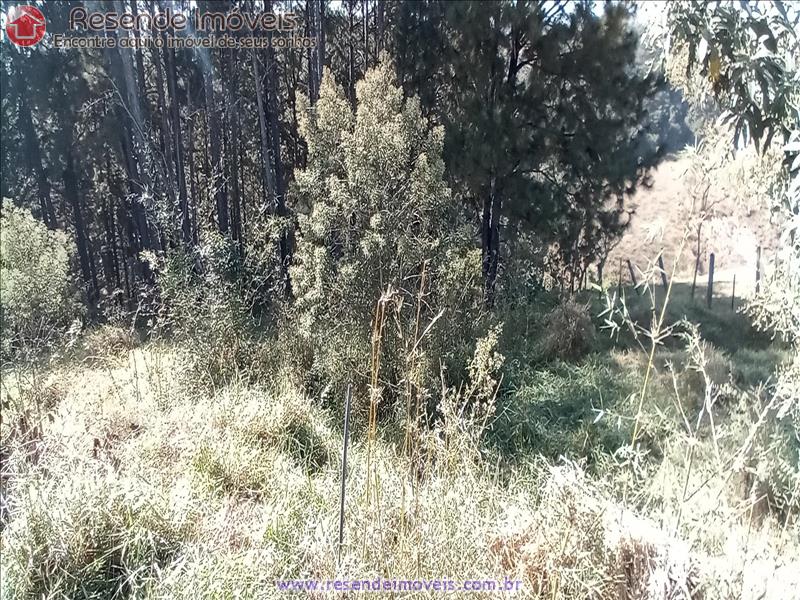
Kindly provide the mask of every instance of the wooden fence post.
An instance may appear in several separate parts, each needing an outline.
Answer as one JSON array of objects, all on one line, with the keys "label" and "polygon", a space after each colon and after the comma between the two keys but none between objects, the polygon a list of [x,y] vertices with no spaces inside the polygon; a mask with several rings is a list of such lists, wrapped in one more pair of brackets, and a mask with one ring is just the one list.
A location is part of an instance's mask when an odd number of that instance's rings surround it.
[{"label": "wooden fence post", "polygon": [[713,285],[713,281],[715,260],[715,254],[711,251],[709,258],[709,273],[707,293],[707,305],[710,309],[712,305]]},{"label": "wooden fence post", "polygon": [[760,278],[761,256],[761,246],[758,246],[757,250],[756,273],[756,279],[755,290],[757,294],[760,290]]},{"label": "wooden fence post", "polygon": [[658,264],[660,269],[662,282],[665,292],[668,288],[668,282],[666,274],[662,255],[658,255]]},{"label": "wooden fence post", "polygon": [[630,260],[628,259],[627,258],[627,263],[629,270],[630,276],[635,289],[638,285],[636,278],[634,269]]},{"label": "wooden fence post", "polygon": [[617,297],[621,299],[622,293],[622,260],[620,257],[619,261],[618,270],[618,276]]},{"label": "wooden fence post", "polygon": [[735,312],[735,290],[736,280],[736,276],[734,273],[733,280],[731,298],[731,310]]}]

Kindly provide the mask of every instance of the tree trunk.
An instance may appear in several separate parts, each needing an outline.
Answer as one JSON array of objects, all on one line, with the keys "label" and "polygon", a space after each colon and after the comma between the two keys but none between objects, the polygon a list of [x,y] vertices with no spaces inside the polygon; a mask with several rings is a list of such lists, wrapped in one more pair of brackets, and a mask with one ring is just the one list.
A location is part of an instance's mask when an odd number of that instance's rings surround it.
[{"label": "tree trunk", "polygon": [[355,97],[355,67],[354,63],[355,59],[354,52],[353,31],[355,24],[354,6],[351,2],[348,6],[348,86],[347,91],[348,98],[352,107],[355,107],[356,98]]},{"label": "tree trunk", "polygon": [[[138,84],[139,86],[139,93],[146,98],[147,88],[146,90],[144,67],[142,50],[139,45],[140,35],[138,29],[134,28],[133,31],[134,38],[136,42],[135,56],[135,60]],[[138,11],[137,0],[130,0],[131,10],[134,17],[137,17],[139,13]]]},{"label": "tree trunk", "polygon": [[[109,197],[103,198],[102,211],[101,215],[105,234],[105,243],[103,247],[103,263],[106,287],[111,292],[120,288],[121,284],[121,279],[118,258],[118,246],[116,236],[116,229],[114,219],[114,214],[112,205],[115,197],[119,197],[119,194],[112,192]],[[118,186],[112,184],[113,172],[109,158],[107,157],[105,163],[109,191],[114,189],[119,190]]]},{"label": "tree trunk", "polygon": [[165,52],[167,71],[167,81],[171,104],[171,119],[172,123],[174,162],[178,195],[178,204],[181,220],[181,232],[184,245],[188,248],[192,242],[192,234],[186,184],[181,120],[177,86],[177,79],[175,61],[175,48],[166,48]]},{"label": "tree trunk", "polygon": [[54,229],[57,224],[56,216],[51,197],[51,188],[42,156],[40,143],[34,127],[30,107],[25,96],[25,89],[26,85],[22,71],[17,72],[19,120],[19,125],[26,144],[26,152],[31,170],[35,173],[42,220],[49,229]]},{"label": "tree trunk", "polygon": [[[157,237],[151,229],[146,216],[146,208],[143,202],[145,195],[153,193],[149,169],[146,159],[146,139],[144,134],[138,95],[135,91],[132,68],[128,61],[129,57],[119,49],[108,51],[109,68],[119,95],[119,104],[115,108],[118,119],[124,126],[120,138],[120,146],[123,156],[130,192],[132,213],[138,242],[134,253],[138,256],[140,250],[157,248]],[[145,265],[137,257],[136,276],[147,278],[149,272]]]},{"label": "tree trunk", "polygon": [[693,277],[691,289],[691,298],[693,301],[694,297],[696,288],[697,278],[700,263],[701,243],[701,235],[703,222],[701,220],[697,228],[697,240],[695,253],[696,257]]},{"label": "tree trunk", "polygon": [[369,4],[369,0],[362,0],[362,11],[363,39],[364,63],[364,73],[370,68],[369,36],[368,32]]},{"label": "tree trunk", "polygon": [[239,113],[237,93],[238,83],[237,63],[234,56],[234,49],[228,49],[228,75],[229,79],[227,88],[228,104],[226,113],[228,122],[229,140],[228,166],[229,170],[228,177],[230,184],[231,235],[233,240],[241,242],[240,190],[239,185],[239,154],[240,150],[239,131]]},{"label": "tree trunk", "polygon": [[[315,48],[308,48],[307,57],[308,90],[310,102],[314,104],[319,96],[319,84],[321,80],[321,72],[320,68],[321,64],[319,57],[319,46]],[[321,35],[319,35],[320,29],[318,21],[322,11],[318,5],[323,0],[306,0],[306,15],[307,37],[312,38],[316,37],[318,45],[319,44]],[[267,2],[267,11],[271,10],[271,0]]]},{"label": "tree trunk", "polygon": [[316,58],[317,56],[317,96],[319,92],[319,88],[323,73],[325,60],[325,46],[326,42],[325,25],[325,0],[316,0],[317,13],[316,17],[317,39]]},{"label": "tree trunk", "polygon": [[260,73],[258,57],[254,51],[251,56],[259,117],[259,125],[260,131],[262,172],[263,176],[262,185],[264,206],[272,208],[274,205],[276,191],[271,166],[269,137],[266,113],[268,109],[264,96],[262,77]]},{"label": "tree trunk", "polygon": [[211,184],[214,190],[214,196],[217,215],[217,225],[220,233],[227,236],[229,229],[228,201],[223,173],[223,166],[221,162],[220,129],[219,116],[217,111],[214,87],[212,56],[210,51],[206,53],[207,61],[204,71],[204,82],[209,135],[210,139],[211,159]]},{"label": "tree trunk", "polygon": [[379,59],[384,46],[385,14],[385,0],[377,0],[376,15],[376,51]]},{"label": "tree trunk", "polygon": [[[138,260],[134,257],[130,269],[131,275],[129,278],[129,258],[136,243],[135,237],[134,237],[130,215],[123,203],[118,206],[117,227],[117,235],[121,242],[121,259],[122,271],[124,278],[126,297],[131,304],[134,300],[132,287],[135,283]],[[127,239],[127,245],[123,242]]]},{"label": "tree trunk", "polygon": [[65,157],[66,165],[63,173],[64,191],[66,198],[70,205],[73,215],[73,224],[75,231],[75,237],[82,277],[86,289],[88,304],[91,312],[95,309],[98,287],[93,260],[81,207],[76,173],[71,148],[67,148]]},{"label": "tree trunk", "polygon": [[[281,154],[281,144],[278,114],[279,105],[278,92],[278,64],[274,54],[274,50],[271,46],[267,48],[267,70],[268,92],[267,96],[269,137],[271,144],[271,151],[275,177],[275,194],[276,212],[279,217],[287,217],[284,175]],[[288,272],[291,250],[287,231],[285,227],[281,234],[279,246],[284,293],[287,298],[291,296],[291,284]]]},{"label": "tree trunk", "polygon": [[196,182],[195,151],[194,145],[195,135],[195,123],[196,115],[192,97],[191,86],[187,83],[188,109],[189,114],[188,125],[188,144],[187,149],[189,164],[190,190],[191,192],[191,222],[192,242],[193,246],[198,244],[197,217],[198,194]]},{"label": "tree trunk", "polygon": [[251,57],[253,64],[253,76],[255,80],[256,94],[256,102],[258,105],[258,124],[261,135],[261,150],[262,188],[264,192],[264,206],[273,209],[275,200],[275,180],[272,174],[272,162],[270,158],[270,153],[269,132],[267,122],[267,104],[264,94],[263,82],[261,76],[261,71],[258,65],[258,58],[254,51]]},{"label": "tree trunk", "polygon": [[494,304],[497,272],[499,263],[499,222],[501,207],[501,201],[496,189],[496,179],[492,175],[489,192],[483,203],[482,228],[482,263],[485,286],[484,296],[487,306],[492,307]]},{"label": "tree trunk", "polygon": [[[167,106],[166,94],[164,84],[165,75],[162,65],[161,55],[166,54],[167,50],[159,50],[153,47],[151,55],[155,70],[158,110],[160,117],[161,124],[159,132],[159,141],[164,158],[163,165],[164,188],[166,189],[170,202],[170,214],[174,215],[176,210],[176,179],[173,169],[174,162],[173,153],[173,140],[170,130],[170,111]],[[166,42],[166,34],[162,33],[160,38]]]}]

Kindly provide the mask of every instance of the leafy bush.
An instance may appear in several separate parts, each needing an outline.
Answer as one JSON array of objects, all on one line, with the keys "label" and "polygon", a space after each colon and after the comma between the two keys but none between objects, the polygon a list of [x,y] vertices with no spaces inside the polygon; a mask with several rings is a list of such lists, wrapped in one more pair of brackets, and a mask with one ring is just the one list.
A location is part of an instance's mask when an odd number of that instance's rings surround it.
[{"label": "leafy bush", "polygon": [[259,352],[266,349],[258,344],[257,325],[246,303],[247,296],[240,280],[233,273],[233,248],[222,239],[214,238],[206,247],[202,267],[198,268],[194,258],[179,250],[172,251],[159,265],[158,277],[163,303],[156,329],[159,333],[169,335],[181,344],[189,371],[201,384],[214,384],[246,371],[248,375],[261,362]]},{"label": "leafy bush", "polygon": [[0,321],[2,325],[2,354],[7,356],[21,350],[38,350],[50,345],[67,331],[72,321],[81,314],[71,285],[69,239],[63,232],[48,230],[44,224],[34,219],[30,212],[6,202],[3,208],[0,230]]},{"label": "leafy bush", "polygon": [[[709,77],[715,99],[734,128],[734,147],[741,138],[763,152],[769,150],[772,141],[783,137],[784,168],[778,172],[771,199],[772,209],[782,216],[781,241],[773,267],[746,308],[761,329],[781,335],[796,356],[800,347],[800,239],[798,232],[800,205],[800,134],[796,99],[800,93],[798,73],[800,42],[792,16],[776,1],[744,11],[722,2],[714,5],[679,3],[671,6],[668,15],[669,47],[688,49],[687,72]],[[787,438],[796,440],[800,438],[800,361],[795,359],[778,371],[774,400],[780,403],[775,414],[782,427],[794,428]],[[797,473],[797,451],[783,454],[792,455],[790,465]],[[793,469],[780,469],[787,473]]]},{"label": "leafy bush", "polygon": [[589,305],[578,304],[573,298],[558,306],[545,317],[542,345],[543,354],[547,357],[553,357],[566,360],[579,358],[589,352],[593,345],[596,333],[589,311]]},{"label": "leafy bush", "polygon": [[[444,388],[437,407],[440,417],[438,434],[443,434],[450,447],[462,446],[462,459],[474,453],[481,443],[490,422],[496,415],[497,398],[500,391],[502,380],[501,372],[506,358],[497,350],[502,327],[496,326],[483,337],[477,340],[473,357],[468,366],[468,379],[457,387]],[[430,438],[423,433],[420,440],[430,443]]]}]

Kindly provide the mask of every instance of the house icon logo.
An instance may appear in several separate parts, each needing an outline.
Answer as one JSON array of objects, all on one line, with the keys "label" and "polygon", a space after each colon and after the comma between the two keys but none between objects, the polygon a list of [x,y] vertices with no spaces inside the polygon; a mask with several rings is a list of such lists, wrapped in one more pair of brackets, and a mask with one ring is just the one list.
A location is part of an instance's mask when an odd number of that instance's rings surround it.
[{"label": "house icon logo", "polygon": [[40,10],[35,7],[27,5],[12,6],[7,12],[5,29],[7,36],[11,42],[19,46],[28,47],[37,44],[44,36],[46,29],[46,24],[44,16]]}]

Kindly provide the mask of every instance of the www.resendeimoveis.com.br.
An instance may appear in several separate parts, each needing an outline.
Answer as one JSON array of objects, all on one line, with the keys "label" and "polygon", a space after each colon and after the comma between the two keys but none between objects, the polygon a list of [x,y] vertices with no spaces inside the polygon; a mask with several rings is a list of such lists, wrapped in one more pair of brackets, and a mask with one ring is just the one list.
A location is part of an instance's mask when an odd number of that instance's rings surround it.
[{"label": "www.resendeimoveis.com.br", "polygon": [[437,579],[404,579],[365,578],[355,579],[312,580],[308,579],[288,580],[276,580],[276,586],[280,591],[290,592],[327,591],[377,592],[429,591],[447,593],[456,592],[484,592],[488,591],[513,593],[522,589],[522,581],[509,579],[498,580],[490,579],[473,579],[455,580],[447,578]]}]

